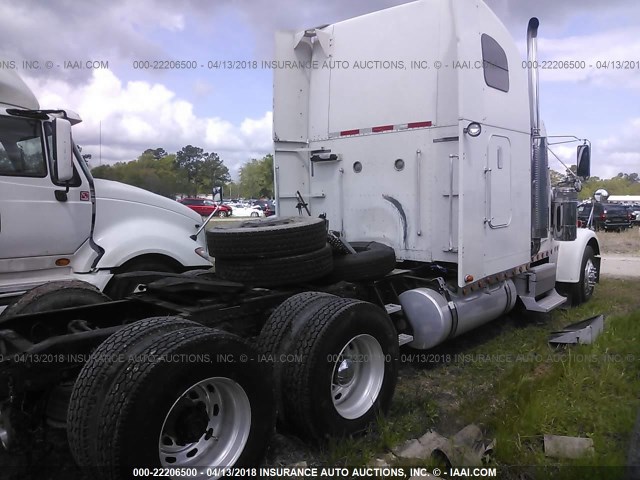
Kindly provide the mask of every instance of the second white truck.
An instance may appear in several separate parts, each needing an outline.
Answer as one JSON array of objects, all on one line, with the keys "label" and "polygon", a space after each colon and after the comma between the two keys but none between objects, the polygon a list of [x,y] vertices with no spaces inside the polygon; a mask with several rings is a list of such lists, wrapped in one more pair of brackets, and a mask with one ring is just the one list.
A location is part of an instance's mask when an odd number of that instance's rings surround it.
[{"label": "second white truck", "polygon": [[41,110],[36,98],[13,70],[1,70],[0,75],[0,308],[22,292],[48,281],[74,279],[87,281],[102,290],[107,288],[113,273],[140,270],[178,271],[198,267],[210,267],[203,233],[195,240],[191,239],[202,222],[201,217],[179,203],[144,190],[117,182],[94,179],[71,139],[71,125],[79,123],[81,118],[69,110]]}]

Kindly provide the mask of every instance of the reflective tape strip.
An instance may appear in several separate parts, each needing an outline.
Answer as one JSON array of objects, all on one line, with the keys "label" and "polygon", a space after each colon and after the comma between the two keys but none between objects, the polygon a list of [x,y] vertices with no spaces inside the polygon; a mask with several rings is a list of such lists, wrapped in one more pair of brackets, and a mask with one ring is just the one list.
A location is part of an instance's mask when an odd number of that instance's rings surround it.
[{"label": "reflective tape strip", "polygon": [[334,138],[369,134],[374,133],[380,133],[398,131],[403,131],[416,128],[425,128],[433,126],[432,121],[423,121],[419,122],[413,122],[391,125],[385,125],[366,128],[344,130],[339,132],[335,132],[329,133],[329,138]]}]

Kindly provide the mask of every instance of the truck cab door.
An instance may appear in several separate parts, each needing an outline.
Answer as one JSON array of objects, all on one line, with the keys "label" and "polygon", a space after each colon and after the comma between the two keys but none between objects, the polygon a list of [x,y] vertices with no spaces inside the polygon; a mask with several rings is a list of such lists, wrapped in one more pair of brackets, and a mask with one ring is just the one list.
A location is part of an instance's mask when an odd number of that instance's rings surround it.
[{"label": "truck cab door", "polygon": [[52,160],[52,138],[51,123],[23,117],[0,116],[0,272],[47,269],[55,267],[55,257],[71,257],[90,236],[92,219],[92,204],[88,181],[80,171],[76,158],[74,176],[68,184],[70,190],[64,194],[66,186],[55,182],[55,166]]},{"label": "truck cab door", "polygon": [[457,60],[453,66],[457,79],[458,98],[459,170],[459,199],[458,285],[462,287],[483,279],[503,278],[502,274],[508,274],[531,260],[531,169],[530,152],[531,146],[527,79],[520,55],[509,33],[485,5],[477,1],[477,8],[470,9],[468,2],[452,2],[457,32]]}]

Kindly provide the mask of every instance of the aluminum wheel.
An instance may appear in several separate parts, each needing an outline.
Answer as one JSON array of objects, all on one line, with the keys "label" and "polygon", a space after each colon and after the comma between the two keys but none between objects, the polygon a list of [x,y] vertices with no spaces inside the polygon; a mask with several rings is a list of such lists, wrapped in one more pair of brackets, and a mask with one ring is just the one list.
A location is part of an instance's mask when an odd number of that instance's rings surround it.
[{"label": "aluminum wheel", "polygon": [[585,298],[590,297],[594,289],[596,284],[597,274],[597,270],[591,258],[588,258],[586,262],[584,272],[584,276],[583,289]]},{"label": "aluminum wheel", "polygon": [[383,350],[379,343],[372,335],[362,334],[351,339],[343,348],[334,364],[331,382],[331,393],[334,406],[339,414],[346,419],[355,419],[364,415],[374,404],[380,392],[383,383],[385,370]]},{"label": "aluminum wheel", "polygon": [[251,409],[248,397],[244,389],[232,379],[221,377],[213,377],[201,381],[187,389],[174,403],[164,420],[159,440],[159,453],[161,464],[166,467],[210,466],[214,467],[231,466],[238,460],[247,442],[251,425]]}]

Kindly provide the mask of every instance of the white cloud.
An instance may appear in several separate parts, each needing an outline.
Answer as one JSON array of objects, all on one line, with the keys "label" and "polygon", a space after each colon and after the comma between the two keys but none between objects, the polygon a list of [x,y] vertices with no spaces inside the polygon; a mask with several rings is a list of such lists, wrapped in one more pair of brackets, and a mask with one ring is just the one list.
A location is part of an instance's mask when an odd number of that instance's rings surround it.
[{"label": "white cloud", "polygon": [[[637,34],[637,28],[619,28],[591,34],[561,38],[540,37],[538,41],[538,61],[547,68],[539,68],[541,81],[562,82],[578,82],[618,89],[622,87],[640,89],[640,38]],[[523,58],[526,58],[526,42],[522,40],[517,43]],[[573,66],[563,63],[562,67],[556,63],[565,61],[584,62]]]},{"label": "white cloud", "polygon": [[593,174],[605,178],[610,178],[616,175],[620,172],[629,173],[640,173],[640,135],[637,134],[640,130],[640,117],[636,117],[628,120],[627,124],[619,129],[620,133],[595,141],[593,146],[592,159],[591,165]]},{"label": "white cloud", "polygon": [[81,114],[83,122],[73,128],[75,139],[83,148],[83,153],[90,153],[94,164],[99,161],[101,151],[103,163],[133,160],[148,148],[162,147],[169,152],[174,152],[189,144],[217,152],[233,172],[250,158],[264,155],[272,150],[271,133],[272,114],[268,111],[259,119],[246,118],[238,125],[218,117],[197,117],[194,113],[192,104],[182,99],[162,84],[139,81],[121,82],[111,70],[95,70],[89,82],[82,86],[74,86],[62,80],[27,78],[27,83],[31,85],[43,108],[69,108]]}]

